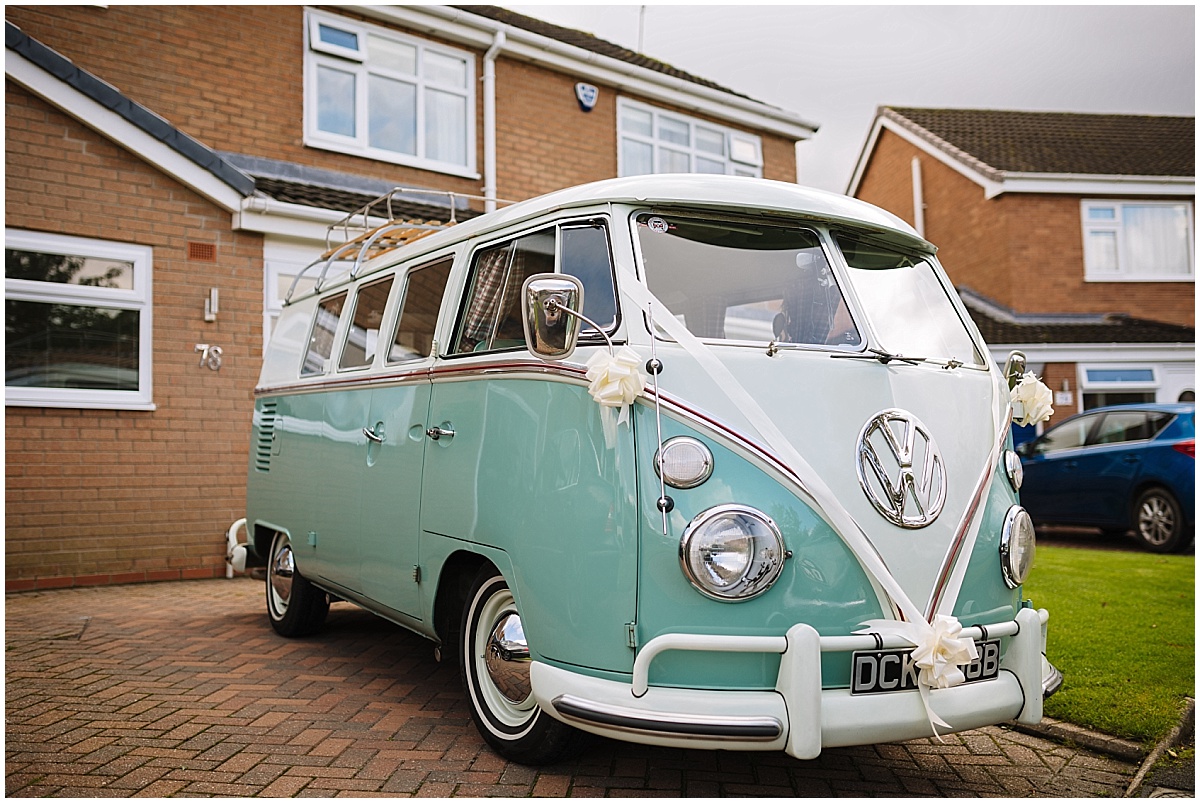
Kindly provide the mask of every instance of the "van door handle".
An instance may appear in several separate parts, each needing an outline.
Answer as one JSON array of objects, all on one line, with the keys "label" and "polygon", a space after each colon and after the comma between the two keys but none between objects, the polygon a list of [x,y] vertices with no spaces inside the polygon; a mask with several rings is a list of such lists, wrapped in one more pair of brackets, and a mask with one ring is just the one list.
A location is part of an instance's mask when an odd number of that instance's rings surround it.
[{"label": "van door handle", "polygon": [[428,429],[426,433],[429,438],[436,441],[443,437],[450,438],[454,437],[455,431],[450,428],[443,428],[439,426],[435,426]]},{"label": "van door handle", "polygon": [[385,436],[377,434],[371,429],[364,427],[362,430],[362,434],[369,440],[377,444],[384,442]]}]

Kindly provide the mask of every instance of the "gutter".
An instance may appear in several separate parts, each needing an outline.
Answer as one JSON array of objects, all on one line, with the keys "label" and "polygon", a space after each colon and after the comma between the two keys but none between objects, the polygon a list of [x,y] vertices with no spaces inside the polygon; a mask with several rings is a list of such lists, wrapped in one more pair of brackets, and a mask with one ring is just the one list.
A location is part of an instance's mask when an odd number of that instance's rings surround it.
[{"label": "gutter", "polygon": [[452,8],[430,6],[349,6],[343,7],[366,17],[423,31],[441,38],[480,47],[490,47],[496,32],[506,34],[506,54],[567,74],[585,73],[597,81],[652,99],[709,115],[717,119],[759,129],[797,141],[811,138],[819,127],[793,112],[585,50],[529,31]]}]

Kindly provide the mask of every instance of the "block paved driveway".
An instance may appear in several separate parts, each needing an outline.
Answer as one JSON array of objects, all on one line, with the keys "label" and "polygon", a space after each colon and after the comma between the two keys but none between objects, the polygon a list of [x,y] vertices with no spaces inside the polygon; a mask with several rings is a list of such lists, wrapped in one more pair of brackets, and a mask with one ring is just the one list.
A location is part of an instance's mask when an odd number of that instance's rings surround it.
[{"label": "block paved driveway", "polygon": [[506,796],[1121,796],[1138,767],[999,727],[914,742],[825,751],[816,761],[798,761],[780,753],[737,753],[656,748],[599,740],[581,757],[549,768],[534,769],[502,761],[485,746],[471,723],[455,666],[435,662],[430,643],[344,603],[333,606],[325,633],[300,641],[277,637],[265,619],[262,582],[241,578],[12,594],[6,597],[6,792],[8,796]]}]

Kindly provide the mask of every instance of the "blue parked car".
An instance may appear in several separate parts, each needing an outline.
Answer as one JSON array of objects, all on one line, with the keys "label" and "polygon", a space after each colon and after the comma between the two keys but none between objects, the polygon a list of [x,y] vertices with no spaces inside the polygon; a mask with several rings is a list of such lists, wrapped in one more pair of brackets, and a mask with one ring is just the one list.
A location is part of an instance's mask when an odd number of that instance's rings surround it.
[{"label": "blue parked car", "polygon": [[1021,491],[1022,502],[1036,523],[1093,526],[1118,535],[1133,530],[1147,548],[1160,553],[1184,550],[1194,540],[1195,456],[1194,403],[1122,405],[1095,409],[1064,420],[1034,440],[1019,446],[1025,476]]}]

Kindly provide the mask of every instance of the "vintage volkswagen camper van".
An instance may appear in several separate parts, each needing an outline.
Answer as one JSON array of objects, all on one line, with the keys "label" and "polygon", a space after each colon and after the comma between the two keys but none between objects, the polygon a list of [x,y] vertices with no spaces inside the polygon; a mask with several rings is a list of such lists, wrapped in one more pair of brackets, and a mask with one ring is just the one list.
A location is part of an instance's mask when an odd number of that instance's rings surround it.
[{"label": "vintage volkswagen camper van", "polygon": [[841,196],[755,178],[662,175],[603,181],[550,194],[435,231],[399,221],[371,230],[312,266],[282,311],[256,390],[246,518],[252,550],[265,565],[268,621],[286,637],[320,628],[331,601],[349,601],[430,639],[440,656],[460,661],[465,695],[482,736],[503,756],[526,763],[548,763],[572,747],[580,731],[649,744],[741,750],[779,750],[806,759],[829,747],[926,737],[1011,720],[1035,723],[1061,677],[1044,658],[1047,615],[1021,594],[1034,552],[1034,530],[1017,497],[1022,475],[1010,441],[1010,386],[1022,375],[1019,354],[998,369],[925,240],[892,214]]}]

